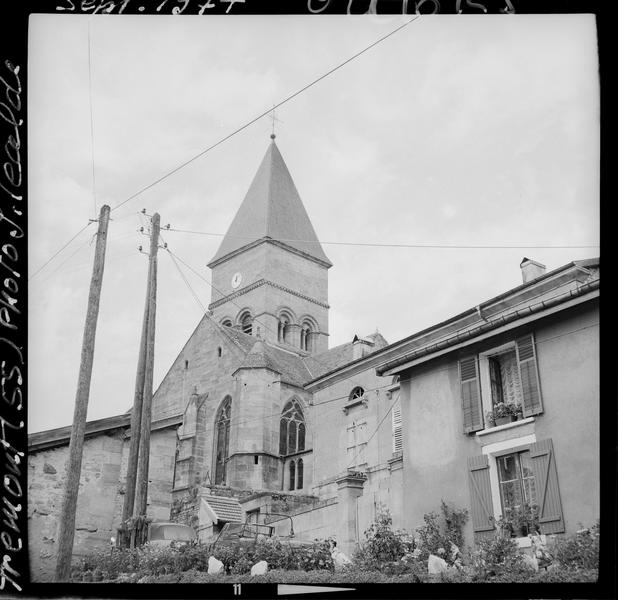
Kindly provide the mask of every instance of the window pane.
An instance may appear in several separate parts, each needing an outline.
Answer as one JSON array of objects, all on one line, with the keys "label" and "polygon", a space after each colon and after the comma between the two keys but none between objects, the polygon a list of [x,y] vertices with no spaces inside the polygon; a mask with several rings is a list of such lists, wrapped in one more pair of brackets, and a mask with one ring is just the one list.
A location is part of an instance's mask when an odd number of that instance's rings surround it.
[{"label": "window pane", "polygon": [[305,425],[301,422],[298,427],[298,451],[303,451],[305,448]]},{"label": "window pane", "polygon": [[519,479],[519,475],[517,461],[517,456],[516,453],[497,458],[499,477],[499,481],[504,482]]},{"label": "window pane", "polygon": [[522,505],[521,486],[519,480],[499,484],[500,488],[504,513],[508,512],[508,510]]},{"label": "window pane", "polygon": [[532,463],[529,450],[519,454],[522,482],[524,493],[524,501],[528,502],[528,504],[533,505],[537,504],[536,493],[536,489],[534,475],[532,468]]},{"label": "window pane", "polygon": [[288,428],[288,453],[296,452],[297,428],[297,422],[291,421]]},{"label": "window pane", "polygon": [[303,460],[299,459],[298,463],[297,472],[297,482],[296,489],[302,489],[303,485],[303,473],[304,469]]},{"label": "window pane", "polygon": [[295,488],[295,462],[291,461],[289,465],[289,490],[294,490]]},{"label": "window pane", "polygon": [[279,451],[281,455],[287,454],[287,443],[286,445],[287,437],[287,420],[283,419],[280,422],[280,446]]},{"label": "window pane", "polygon": [[489,358],[489,364],[491,388],[492,404],[494,405],[503,402],[503,389],[499,361],[495,358]]}]

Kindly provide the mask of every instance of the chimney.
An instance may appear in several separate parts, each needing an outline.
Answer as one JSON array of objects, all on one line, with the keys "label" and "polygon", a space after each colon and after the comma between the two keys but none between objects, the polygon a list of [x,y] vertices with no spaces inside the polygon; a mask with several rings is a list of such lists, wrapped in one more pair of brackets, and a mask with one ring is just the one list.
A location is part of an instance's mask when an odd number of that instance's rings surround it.
[{"label": "chimney", "polygon": [[540,263],[525,257],[520,264],[522,275],[524,285],[546,273],[546,266]]},{"label": "chimney", "polygon": [[373,344],[368,340],[359,337],[355,334],[353,341],[353,352],[352,359],[354,360],[362,357],[369,352],[371,347]]}]

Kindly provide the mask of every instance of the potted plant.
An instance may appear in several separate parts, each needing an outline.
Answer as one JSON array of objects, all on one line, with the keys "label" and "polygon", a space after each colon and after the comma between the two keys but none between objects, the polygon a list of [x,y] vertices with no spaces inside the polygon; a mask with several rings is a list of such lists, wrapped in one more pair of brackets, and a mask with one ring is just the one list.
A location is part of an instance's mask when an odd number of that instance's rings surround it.
[{"label": "potted plant", "polygon": [[529,534],[535,534],[540,531],[537,506],[526,502],[521,505],[506,509],[507,514],[499,519],[496,524],[501,531],[508,537],[525,537]]},{"label": "potted plant", "polygon": [[499,426],[514,421],[519,420],[523,414],[522,407],[514,403],[498,402],[500,403],[495,404],[493,410],[486,412],[486,416],[489,422],[494,426]]}]

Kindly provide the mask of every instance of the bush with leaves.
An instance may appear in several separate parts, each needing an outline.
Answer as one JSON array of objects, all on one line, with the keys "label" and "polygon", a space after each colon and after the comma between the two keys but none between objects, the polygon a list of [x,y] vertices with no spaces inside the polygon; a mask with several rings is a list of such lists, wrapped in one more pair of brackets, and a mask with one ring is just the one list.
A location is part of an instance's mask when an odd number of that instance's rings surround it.
[{"label": "bush with leaves", "polygon": [[599,561],[599,520],[595,525],[589,528],[583,528],[576,533],[556,542],[551,552],[556,562],[563,567],[593,569],[598,569]]},{"label": "bush with leaves", "polygon": [[513,576],[517,573],[525,574],[532,572],[526,565],[523,556],[519,551],[518,545],[514,540],[501,536],[496,536],[491,538],[481,540],[477,545],[477,549],[473,554],[474,579],[484,581],[491,577],[504,575]]},{"label": "bush with leaves", "polygon": [[427,561],[431,553],[445,559],[449,565],[453,565],[457,558],[452,551],[451,543],[461,549],[464,542],[464,536],[463,529],[468,519],[468,513],[466,509],[457,509],[450,506],[442,499],[441,504],[441,515],[433,512],[424,514],[424,525],[416,529],[418,537],[417,544],[418,549],[417,560]]},{"label": "bush with leaves", "polygon": [[90,573],[90,578],[95,571],[100,571],[103,579],[116,579],[120,573],[135,573],[139,567],[141,551],[139,549],[117,548],[101,548],[84,557],[79,565],[73,569],[72,579],[78,581],[82,581],[86,573]]},{"label": "bush with leaves", "polygon": [[392,526],[392,520],[389,510],[380,504],[377,514],[376,519],[364,533],[365,541],[361,548],[355,553],[354,560],[358,565],[368,568],[381,568],[384,564],[399,560],[414,549],[414,542],[407,532],[399,530],[393,531]]}]

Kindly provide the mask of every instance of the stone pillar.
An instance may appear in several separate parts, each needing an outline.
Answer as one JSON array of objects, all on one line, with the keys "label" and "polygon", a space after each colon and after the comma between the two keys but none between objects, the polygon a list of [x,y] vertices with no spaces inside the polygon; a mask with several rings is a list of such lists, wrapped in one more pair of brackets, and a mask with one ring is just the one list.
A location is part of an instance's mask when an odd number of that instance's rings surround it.
[{"label": "stone pillar", "polygon": [[363,494],[363,485],[367,478],[365,474],[357,472],[349,472],[336,480],[338,487],[338,515],[337,534],[336,536],[338,549],[343,552],[351,558],[358,545],[357,526],[357,498]]}]

